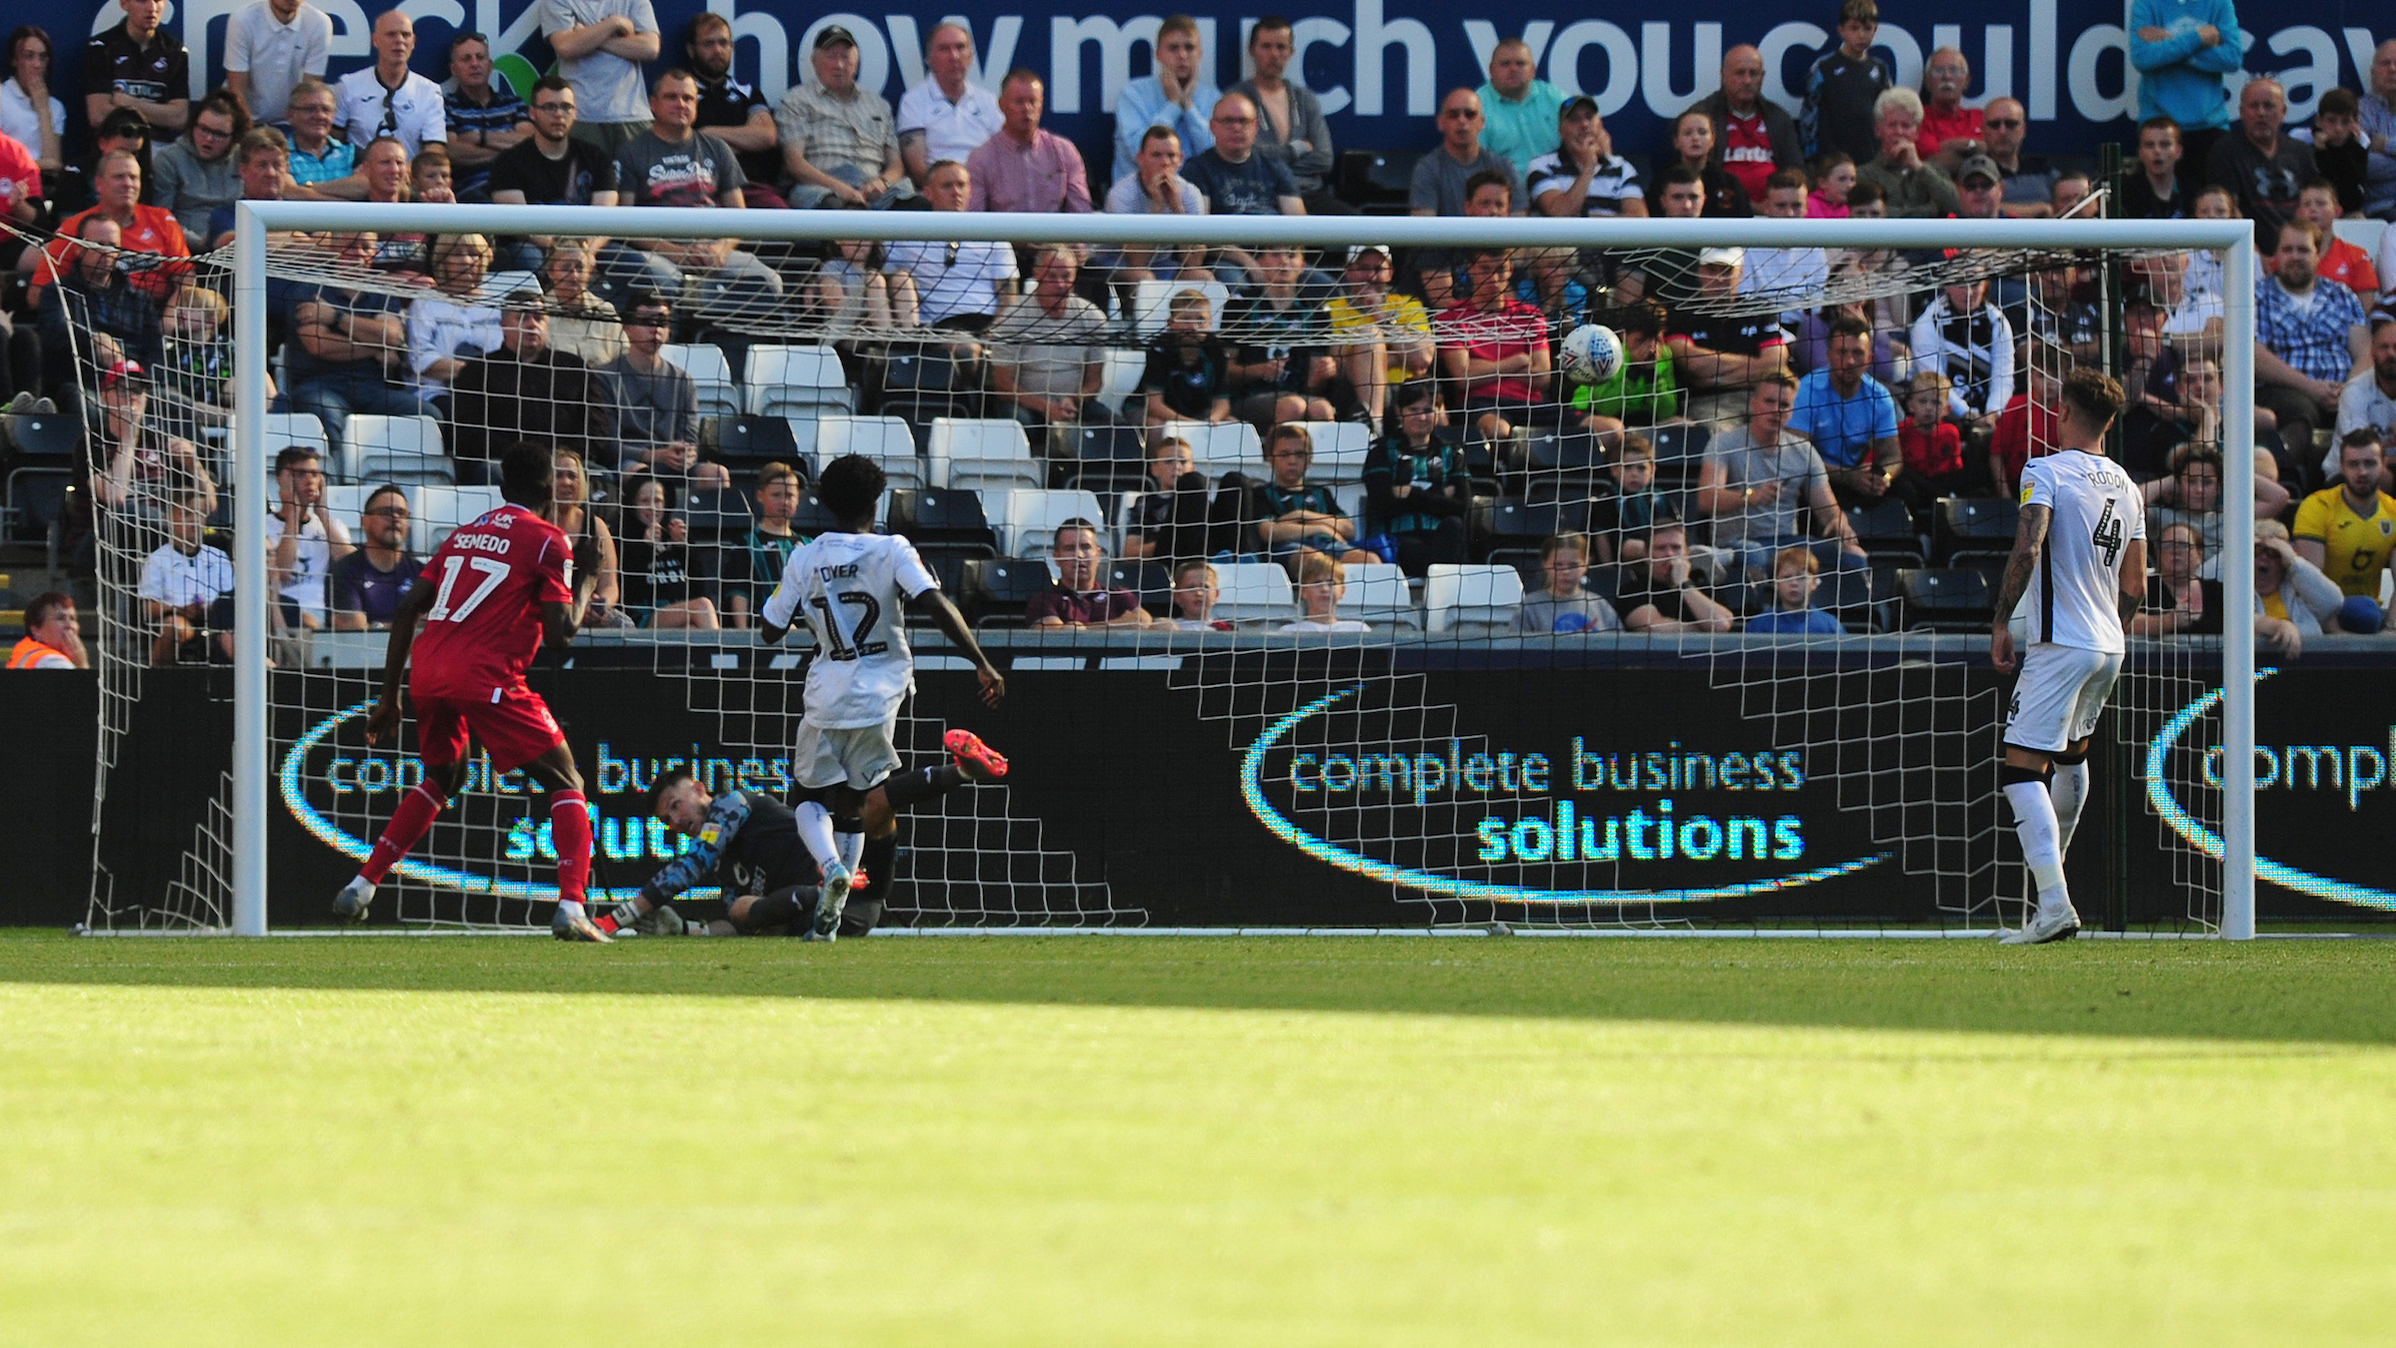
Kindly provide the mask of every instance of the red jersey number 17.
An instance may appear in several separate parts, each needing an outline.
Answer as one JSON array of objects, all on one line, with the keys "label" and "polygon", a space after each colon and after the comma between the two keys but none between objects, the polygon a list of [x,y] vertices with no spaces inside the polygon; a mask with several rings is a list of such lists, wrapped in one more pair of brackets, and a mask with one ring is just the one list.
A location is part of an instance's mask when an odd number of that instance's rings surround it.
[{"label": "red jersey number 17", "polygon": [[[464,621],[511,573],[511,565],[506,562],[482,556],[466,557],[454,554],[445,559],[445,570],[434,605],[427,615],[427,621]],[[453,610],[450,604],[462,570],[467,565],[481,575],[478,583],[459,606]]]}]

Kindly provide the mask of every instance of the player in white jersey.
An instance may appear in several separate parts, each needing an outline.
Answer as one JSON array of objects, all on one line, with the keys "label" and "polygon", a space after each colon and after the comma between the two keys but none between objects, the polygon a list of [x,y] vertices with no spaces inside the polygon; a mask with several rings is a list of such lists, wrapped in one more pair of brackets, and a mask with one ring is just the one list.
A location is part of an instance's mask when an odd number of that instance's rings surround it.
[{"label": "player in white jersey", "polygon": [[2087,752],[2101,711],[2123,662],[2125,622],[2137,611],[2145,584],[2145,534],[2140,489],[2103,451],[2103,440],[2124,399],[2120,384],[2100,371],[2082,366],[2064,378],[2055,453],[2029,460],[2023,470],[2017,535],[1998,598],[1990,655],[2000,671],[2020,670],[2010,704],[2000,785],[2014,811],[2024,856],[2037,888],[2037,906],[2021,927],[2000,937],[2008,944],[2034,944],[2071,938],[2081,926],[2065,886],[2063,859],[2088,792]]},{"label": "player in white jersey", "polygon": [[913,689],[913,659],[902,622],[905,605],[918,604],[976,667],[985,704],[995,707],[1004,695],[1004,681],[907,539],[873,532],[877,502],[887,483],[882,469],[870,458],[848,454],[827,466],[818,482],[817,497],[835,519],[835,527],[790,554],[782,579],[761,610],[763,640],[774,644],[800,619],[812,629],[817,649],[806,679],[806,704],[793,749],[793,772],[802,797],[795,808],[799,832],[823,875],[809,937],[835,940],[854,877],[862,864],[869,878],[865,896],[878,902],[887,885],[896,848],[896,810],[967,784],[1004,777],[1007,763],[967,730],[953,729],[943,739],[956,763],[893,776],[900,762],[893,742],[900,706]]}]

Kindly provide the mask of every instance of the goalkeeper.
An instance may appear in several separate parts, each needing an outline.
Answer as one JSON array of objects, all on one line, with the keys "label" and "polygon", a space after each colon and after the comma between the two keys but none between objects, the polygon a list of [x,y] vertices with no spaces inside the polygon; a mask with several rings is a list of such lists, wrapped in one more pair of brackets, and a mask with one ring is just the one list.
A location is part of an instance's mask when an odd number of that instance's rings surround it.
[{"label": "goalkeeper", "polygon": [[[800,837],[792,808],[763,792],[737,788],[712,797],[689,771],[675,770],[660,777],[652,796],[655,815],[678,835],[690,839],[693,845],[648,880],[638,896],[597,919],[600,929],[650,935],[753,935],[807,926],[820,880],[815,862]],[[728,918],[711,923],[683,920],[666,902],[712,877],[720,883]],[[878,901],[850,905],[844,915],[845,934],[860,935],[871,928],[881,909]]]}]

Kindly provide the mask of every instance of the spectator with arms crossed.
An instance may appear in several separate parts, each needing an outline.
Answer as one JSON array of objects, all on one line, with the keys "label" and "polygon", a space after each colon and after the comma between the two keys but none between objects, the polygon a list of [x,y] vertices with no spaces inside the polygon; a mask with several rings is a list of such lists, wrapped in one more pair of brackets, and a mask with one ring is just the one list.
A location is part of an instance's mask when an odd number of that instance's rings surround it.
[{"label": "spectator with arms crossed", "polygon": [[961,163],[1004,124],[994,93],[968,80],[974,63],[974,37],[964,23],[952,20],[935,25],[927,40],[925,54],[926,77],[905,93],[897,107],[897,134],[905,169],[918,188],[927,187],[931,165],[948,159]]},{"label": "spectator with arms crossed", "polygon": [[1249,32],[1248,51],[1254,74],[1228,92],[1245,96],[1257,110],[1259,121],[1255,152],[1282,165],[1290,173],[1309,214],[1353,214],[1353,208],[1338,200],[1324,185],[1334,165],[1334,147],[1320,100],[1308,87],[1284,77],[1294,53],[1293,26],[1287,18],[1270,15],[1258,20]]},{"label": "spectator with arms crossed", "polygon": [[1813,445],[1787,428],[1798,385],[1794,376],[1776,370],[1758,380],[1750,394],[1748,420],[1715,436],[1707,445],[1697,493],[1698,509],[1715,520],[1714,543],[1736,555],[1750,579],[1768,578],[1776,554],[1788,545],[1808,542],[1809,535],[1797,522],[1800,507],[1810,516],[1811,535],[1841,540],[1843,565],[1863,566],[1863,550],[1833,495],[1821,458]]}]

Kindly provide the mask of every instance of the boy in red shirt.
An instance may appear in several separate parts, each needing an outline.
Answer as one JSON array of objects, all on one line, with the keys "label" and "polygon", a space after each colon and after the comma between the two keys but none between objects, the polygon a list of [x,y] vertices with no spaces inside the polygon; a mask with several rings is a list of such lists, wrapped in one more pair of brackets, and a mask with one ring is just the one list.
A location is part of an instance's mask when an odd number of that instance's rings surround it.
[{"label": "boy in red shirt", "polygon": [[400,679],[415,654],[408,689],[417,720],[423,780],[406,795],[356,877],[335,896],[334,915],[353,922],[364,920],[376,886],[423,836],[464,780],[473,741],[481,741],[496,775],[522,767],[548,791],[560,897],[551,930],[559,939],[603,943],[610,939],[590,921],[583,904],[591,861],[592,825],[581,780],[563,732],[523,676],[544,642],[570,645],[593,587],[572,588],[571,543],[543,513],[551,499],[553,454],[543,446],[520,442],[506,451],[501,466],[503,505],[453,532],[426,564],[395,613],[381,690],[365,727],[368,744],[394,743],[401,722]]}]

